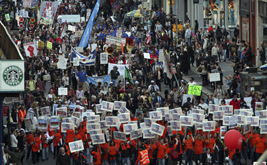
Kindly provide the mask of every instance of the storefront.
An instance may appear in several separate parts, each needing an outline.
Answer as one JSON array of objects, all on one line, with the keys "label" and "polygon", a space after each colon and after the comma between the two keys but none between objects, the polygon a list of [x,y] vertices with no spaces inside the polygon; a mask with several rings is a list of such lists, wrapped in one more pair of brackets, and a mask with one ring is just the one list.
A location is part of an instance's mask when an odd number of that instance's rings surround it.
[{"label": "storefront", "polygon": [[[221,27],[226,26],[229,28],[233,28],[239,25],[239,0],[204,0],[203,4],[204,26],[206,28],[211,25],[213,26],[213,27],[218,25]],[[226,18],[229,21],[225,21]]]}]

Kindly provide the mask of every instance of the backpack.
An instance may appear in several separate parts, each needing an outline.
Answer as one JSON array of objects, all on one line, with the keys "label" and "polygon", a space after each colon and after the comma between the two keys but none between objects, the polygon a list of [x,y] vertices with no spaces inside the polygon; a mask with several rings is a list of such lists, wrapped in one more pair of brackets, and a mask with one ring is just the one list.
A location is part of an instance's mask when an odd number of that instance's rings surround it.
[{"label": "backpack", "polygon": [[158,148],[156,148],[153,152],[153,158],[157,158],[158,150]]},{"label": "backpack", "polygon": [[179,156],[179,155],[175,147],[172,147],[171,151],[170,152],[172,160],[178,160]]}]

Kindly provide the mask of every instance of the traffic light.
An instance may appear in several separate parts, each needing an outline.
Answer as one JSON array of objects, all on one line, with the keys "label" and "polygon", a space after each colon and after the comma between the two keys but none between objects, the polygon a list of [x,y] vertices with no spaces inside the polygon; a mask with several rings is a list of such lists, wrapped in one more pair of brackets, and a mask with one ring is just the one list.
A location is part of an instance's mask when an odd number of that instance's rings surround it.
[{"label": "traffic light", "polygon": [[[169,5],[173,6],[174,4],[174,0],[173,0],[168,0]],[[171,1],[171,5],[170,2],[170,1]]]}]

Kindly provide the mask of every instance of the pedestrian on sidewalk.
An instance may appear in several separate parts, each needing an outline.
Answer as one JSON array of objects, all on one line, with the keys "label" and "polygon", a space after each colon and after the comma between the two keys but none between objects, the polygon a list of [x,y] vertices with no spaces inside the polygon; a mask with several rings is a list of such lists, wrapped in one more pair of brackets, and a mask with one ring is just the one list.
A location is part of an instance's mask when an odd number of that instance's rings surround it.
[{"label": "pedestrian on sidewalk", "polygon": [[212,52],[211,50],[212,57],[213,57],[215,62],[219,61],[218,60],[218,55],[219,47],[218,49],[216,42],[212,48]]},{"label": "pedestrian on sidewalk", "polygon": [[201,68],[201,72],[202,82],[202,86],[206,86],[208,84],[207,79],[207,63],[205,62],[201,62],[201,65],[198,67]]}]

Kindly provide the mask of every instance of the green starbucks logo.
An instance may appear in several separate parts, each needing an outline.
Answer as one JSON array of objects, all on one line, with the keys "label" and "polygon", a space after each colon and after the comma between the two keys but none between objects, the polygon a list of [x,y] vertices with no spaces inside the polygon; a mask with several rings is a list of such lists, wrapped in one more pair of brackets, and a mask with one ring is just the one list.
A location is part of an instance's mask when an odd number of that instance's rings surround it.
[{"label": "green starbucks logo", "polygon": [[23,78],[23,72],[19,67],[12,65],[13,66],[8,66],[8,67],[4,69],[3,75],[3,79],[6,84],[12,86],[16,86],[20,84],[22,82]]}]

